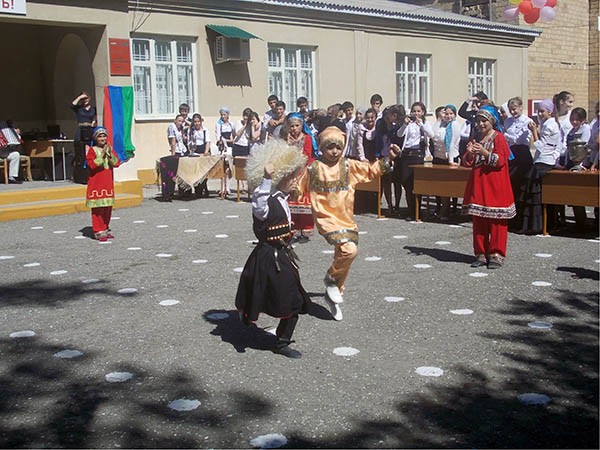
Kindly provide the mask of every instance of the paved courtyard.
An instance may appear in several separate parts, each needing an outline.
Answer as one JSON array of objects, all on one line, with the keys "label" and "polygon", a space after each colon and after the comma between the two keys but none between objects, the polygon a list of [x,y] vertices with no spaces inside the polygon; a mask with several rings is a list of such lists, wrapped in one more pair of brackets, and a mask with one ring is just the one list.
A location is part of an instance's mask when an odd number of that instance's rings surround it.
[{"label": "paved courtyard", "polygon": [[90,223],[89,213],[0,223],[0,447],[187,448],[248,448],[254,446],[375,448],[438,447],[485,448],[598,447],[598,318],[599,242],[597,234],[578,238],[509,235],[509,257],[504,268],[494,271],[471,268],[471,223],[413,223],[398,219],[378,220],[370,214],[357,216],[362,241],[346,287],[343,322],[332,321],[324,305],[322,278],[332,256],[324,239],[318,236],[295,248],[301,259],[301,278],[314,303],[309,315],[301,316],[294,336],[303,359],[290,360],[268,351],[275,337],[268,331],[278,321],[263,315],[256,327],[243,327],[233,306],[240,271],[253,248],[250,204],[215,198],[161,203],[148,197],[139,208],[115,210],[111,227],[117,239],[106,245],[85,237]]}]

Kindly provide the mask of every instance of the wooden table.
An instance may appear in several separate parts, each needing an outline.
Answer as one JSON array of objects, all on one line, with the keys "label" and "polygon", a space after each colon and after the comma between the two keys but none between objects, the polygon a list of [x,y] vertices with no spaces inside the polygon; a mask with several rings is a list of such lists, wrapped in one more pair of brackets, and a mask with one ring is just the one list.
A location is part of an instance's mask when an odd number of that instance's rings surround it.
[{"label": "wooden table", "polygon": [[444,197],[452,197],[463,198],[466,185],[471,169],[458,166],[424,164],[425,165],[413,165],[409,166],[414,170],[414,185],[413,192],[416,198],[415,217],[416,222],[420,220],[420,201],[422,195],[434,195]]},{"label": "wooden table", "polygon": [[374,179],[368,182],[364,183],[358,183],[355,187],[355,191],[377,192],[377,217],[379,218],[383,217],[381,213],[381,177],[379,176]]},{"label": "wooden table", "polygon": [[240,182],[247,180],[246,172],[245,170],[249,157],[242,157],[238,156],[234,157],[233,168],[233,176],[236,180],[237,186],[237,202],[240,202]]},{"label": "wooden table", "polygon": [[[221,191],[220,196],[223,200],[225,192],[225,167],[226,159],[224,155],[208,156],[204,156],[186,157],[180,157],[178,161],[178,168],[176,176],[176,181],[179,186],[183,186],[187,188],[191,188],[195,186],[205,179],[221,179]],[[160,160],[156,161],[157,182],[160,184]]]},{"label": "wooden table", "polygon": [[575,206],[589,206],[598,207],[600,200],[599,184],[600,176],[599,172],[575,172],[559,170],[550,170],[542,179],[543,228],[542,234],[547,236],[547,205],[551,204]]},{"label": "wooden table", "polygon": [[[75,141],[66,139],[52,139],[48,140],[40,140],[26,141],[24,145],[25,150],[31,159],[40,158],[52,158],[52,181],[67,181],[67,172],[65,154],[65,147],[67,144],[72,145]],[[57,145],[60,147],[62,154],[63,178],[62,180],[56,180],[55,154]]]}]

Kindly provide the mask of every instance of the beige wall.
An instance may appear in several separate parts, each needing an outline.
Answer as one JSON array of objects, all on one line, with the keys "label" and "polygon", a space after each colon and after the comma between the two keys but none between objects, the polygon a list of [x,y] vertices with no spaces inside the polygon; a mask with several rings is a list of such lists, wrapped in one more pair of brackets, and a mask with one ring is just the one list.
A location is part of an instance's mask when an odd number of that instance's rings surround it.
[{"label": "beige wall", "polygon": [[[186,30],[185,37],[197,36],[198,80],[199,90],[198,107],[213,138],[219,108],[224,105],[230,106],[232,119],[238,119],[243,109],[249,107],[262,113],[267,109],[266,98],[269,94],[267,75],[267,43],[317,47],[316,106],[326,106],[349,99],[356,105],[368,106],[370,96],[376,92],[383,96],[385,105],[396,103],[395,52],[431,54],[431,107],[449,103],[461,103],[467,96],[468,57],[494,58],[497,62],[497,84],[495,96],[503,102],[515,95],[527,97],[526,49],[420,37],[405,37],[375,34],[361,31],[335,30],[313,27],[308,34],[305,26],[293,26],[264,23],[220,21],[216,19],[191,18],[154,14],[144,25],[138,33],[182,36],[181,30]],[[213,66],[205,28],[206,24],[222,24],[235,25],[262,38],[251,40],[251,63],[239,65],[229,63]],[[166,129],[172,118],[161,121],[137,121],[135,127],[137,151],[136,160],[139,167],[154,167],[155,160],[168,152]],[[218,83],[225,78],[229,84]]]},{"label": "beige wall", "polygon": [[[383,96],[385,105],[396,103],[395,60],[396,52],[431,54],[431,107],[452,102],[459,105],[467,95],[467,63],[470,56],[497,60],[496,91],[493,96],[502,100],[514,95],[527,96],[526,48],[479,44],[472,41],[451,41],[442,36],[433,39],[434,32],[424,33],[417,37],[406,37],[345,29],[331,29],[257,22],[224,20],[218,18],[152,13],[134,33],[141,36],[155,35],[196,38],[197,110],[205,116],[206,124],[214,138],[214,128],[219,108],[224,105],[231,107],[233,119],[238,119],[243,108],[250,107],[262,113],[267,109],[266,98],[269,94],[267,78],[267,43],[274,43],[316,47],[316,107],[346,100],[367,106],[370,95],[377,92]],[[27,56],[28,62],[16,62],[20,80],[33,87],[25,94],[15,95],[10,102],[19,112],[17,117],[39,123],[52,119],[65,123],[65,129],[74,125],[73,115],[63,103],[83,89],[94,90],[100,115],[102,111],[102,89],[107,84],[132,85],[131,77],[110,77],[108,67],[108,38],[129,38],[132,31],[132,16],[123,10],[123,2],[104,2],[105,8],[92,10],[85,7],[67,7],[33,3],[28,5],[28,17],[1,19],[0,36],[20,34],[26,36],[19,44],[19,53]],[[153,168],[156,159],[167,153],[166,129],[173,117],[150,120],[136,120],[132,138],[137,149],[135,159],[119,170],[118,177],[122,179],[134,177],[136,168]],[[231,63],[214,65],[207,36],[206,24],[235,25],[262,38],[251,40],[251,62],[239,65]],[[67,58],[61,46],[74,50],[73,59],[65,63],[74,68],[72,73],[59,67],[56,60]],[[78,70],[74,60],[93,69],[93,82],[86,75],[87,67]],[[5,22],[18,29],[7,29]],[[86,47],[89,52],[86,59],[83,51]],[[82,4],[92,5],[90,1],[82,0]],[[6,75],[0,75],[0,81],[5,81]],[[47,99],[40,103],[38,96]],[[92,82],[93,86],[79,85]]]}]

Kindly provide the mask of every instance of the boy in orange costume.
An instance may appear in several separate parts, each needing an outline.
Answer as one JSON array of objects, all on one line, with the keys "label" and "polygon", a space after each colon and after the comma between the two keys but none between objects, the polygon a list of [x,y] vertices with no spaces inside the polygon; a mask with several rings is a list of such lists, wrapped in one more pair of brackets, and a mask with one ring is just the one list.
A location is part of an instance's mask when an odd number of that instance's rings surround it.
[{"label": "boy in orange costume", "polygon": [[390,161],[394,159],[401,150],[397,145],[390,146],[390,156],[371,163],[341,158],[345,147],[345,133],[336,127],[328,127],[319,134],[319,149],[322,155],[319,159],[310,164],[298,182],[297,194],[309,193],[313,216],[318,231],[330,244],[335,246],[333,261],[325,277],[326,299],[334,320],[342,320],[343,316],[339,304],[343,302],[342,291],[352,263],[357,254],[358,228],[354,220],[354,196],[356,184],[366,182],[391,171]]}]

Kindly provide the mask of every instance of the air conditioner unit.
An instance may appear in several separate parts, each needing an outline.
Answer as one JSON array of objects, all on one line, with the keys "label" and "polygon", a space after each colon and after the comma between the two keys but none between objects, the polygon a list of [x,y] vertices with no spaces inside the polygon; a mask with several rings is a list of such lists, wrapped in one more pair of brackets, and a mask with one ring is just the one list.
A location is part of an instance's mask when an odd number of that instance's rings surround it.
[{"label": "air conditioner unit", "polygon": [[221,63],[230,61],[239,62],[246,62],[250,60],[250,44],[249,39],[234,38],[230,38],[223,36],[217,36],[215,42],[215,63]]}]

